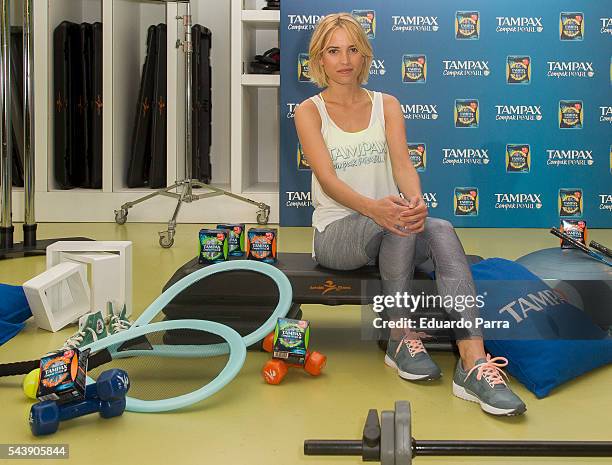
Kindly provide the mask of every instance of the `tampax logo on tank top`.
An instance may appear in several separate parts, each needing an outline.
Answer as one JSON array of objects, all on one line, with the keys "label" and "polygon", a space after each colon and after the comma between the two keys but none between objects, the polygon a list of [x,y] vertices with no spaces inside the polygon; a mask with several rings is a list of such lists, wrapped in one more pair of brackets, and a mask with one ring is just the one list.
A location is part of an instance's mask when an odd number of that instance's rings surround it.
[{"label": "tampax logo on tank top", "polygon": [[498,121],[539,121],[543,119],[542,108],[540,105],[495,105],[496,113],[495,119]]},{"label": "tampax logo on tank top", "polygon": [[303,208],[312,206],[311,199],[311,191],[287,191],[286,193],[287,199],[285,205],[292,208]]},{"label": "tampax logo on tank top", "polygon": [[509,34],[510,33],[540,33],[544,31],[542,17],[517,17],[499,16],[495,18],[497,22],[496,32]]},{"label": "tampax logo on tank top", "polygon": [[323,17],[322,15],[314,14],[300,15],[288,14],[288,24],[287,29],[293,31],[310,31],[314,30],[319,22]]},{"label": "tampax logo on tank top", "polygon": [[442,60],[443,68],[442,75],[448,77],[487,77],[492,73],[489,65],[489,61],[481,60]]},{"label": "tampax logo on tank top", "polygon": [[391,28],[392,32],[437,32],[439,28],[438,16],[422,16],[418,15],[410,16],[391,15]]},{"label": "tampax logo on tank top", "polygon": [[438,116],[437,105],[433,104],[400,104],[405,120],[437,120],[439,115]]},{"label": "tampax logo on tank top", "polygon": [[442,161],[442,165],[487,165],[490,161],[488,149],[480,148],[443,148],[442,151],[443,156]]},{"label": "tampax logo on tank top", "polygon": [[328,149],[335,171],[344,171],[348,169],[376,164],[385,163],[387,153],[388,149],[386,139],[365,141],[352,144],[347,144],[336,146],[329,146]]}]

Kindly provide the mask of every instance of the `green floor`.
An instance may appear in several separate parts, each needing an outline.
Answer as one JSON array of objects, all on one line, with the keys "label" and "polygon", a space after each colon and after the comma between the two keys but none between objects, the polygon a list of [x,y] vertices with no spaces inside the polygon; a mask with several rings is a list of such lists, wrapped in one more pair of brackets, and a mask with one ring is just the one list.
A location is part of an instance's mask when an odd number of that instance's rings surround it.
[{"label": "green floor", "polygon": [[[359,464],[359,458],[307,457],[302,456],[302,440],[309,438],[359,438],[368,408],[392,409],[395,399],[411,400],[413,415],[413,434],[418,439],[612,440],[612,366],[600,369],[565,385],[543,400],[538,400],[514,380],[511,384],[528,405],[528,414],[517,418],[495,418],[482,413],[477,405],[452,397],[450,384],[454,358],[449,352],[433,354],[446,375],[438,382],[422,385],[402,381],[383,364],[383,355],[373,343],[360,340],[360,308],[352,306],[333,307],[304,306],[304,315],[312,324],[312,347],[328,355],[328,365],[323,375],[317,379],[293,370],[281,386],[267,386],[258,373],[269,356],[264,353],[249,353],[243,370],[233,382],[213,397],[184,411],[164,414],[143,414],[127,413],[120,418],[104,421],[93,415],[64,423],[55,435],[39,440],[31,436],[26,420],[30,405],[21,392],[21,378],[0,378],[0,443],[69,443],[71,458],[63,463],[104,464],[117,463],[178,464]],[[157,232],[163,225],[129,224],[122,227],[111,224],[45,224],[39,226],[39,237],[84,236],[99,240],[131,240],[134,244],[133,282],[135,314],[139,314],[161,291],[162,286],[177,268],[196,254],[196,235],[201,225],[179,225],[173,249],[165,250],[158,246]],[[558,245],[558,241],[545,230],[468,229],[458,231],[467,252],[489,257],[496,256],[513,259],[535,250]],[[35,358],[59,345],[75,328],[69,328],[55,334],[36,329],[30,320],[23,332],[0,348],[0,363]],[[610,463],[610,459],[506,458],[444,458],[417,457],[415,463],[450,464]],[[44,257],[0,261],[0,283],[20,284],[45,269]],[[282,228],[279,234],[279,251],[310,251],[311,228]],[[592,230],[591,238],[605,244],[612,244],[612,230]]]}]

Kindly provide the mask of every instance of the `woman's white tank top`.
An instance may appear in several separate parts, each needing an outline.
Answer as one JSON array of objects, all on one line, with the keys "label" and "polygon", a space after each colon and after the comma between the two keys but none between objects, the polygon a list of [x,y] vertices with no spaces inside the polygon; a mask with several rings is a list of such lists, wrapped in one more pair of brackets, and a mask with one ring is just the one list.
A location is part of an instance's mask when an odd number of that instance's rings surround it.
[{"label": "woman's white tank top", "polygon": [[[374,199],[378,199],[399,193],[393,177],[385,131],[385,124],[382,93],[373,91],[373,97],[368,90],[368,95],[372,101],[372,110],[369,124],[366,129],[356,132],[348,132],[341,129],[334,123],[327,112],[324,100],[320,94],[311,97],[319,112],[322,121],[321,132],[327,147],[338,178],[364,196]],[[311,223],[321,232],[332,222],[355,212],[351,209],[347,208],[326,195],[313,172],[311,190],[311,199],[314,210]]]}]

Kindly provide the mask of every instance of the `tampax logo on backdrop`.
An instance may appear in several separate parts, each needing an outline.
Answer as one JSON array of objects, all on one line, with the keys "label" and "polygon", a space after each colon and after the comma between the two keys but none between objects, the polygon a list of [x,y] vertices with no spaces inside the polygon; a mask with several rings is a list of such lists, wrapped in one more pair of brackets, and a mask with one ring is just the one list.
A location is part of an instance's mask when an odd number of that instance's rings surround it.
[{"label": "tampax logo on backdrop", "polygon": [[457,11],[455,19],[455,38],[459,40],[475,40],[480,38],[480,16],[478,11]]},{"label": "tampax logo on backdrop", "polygon": [[428,208],[433,209],[437,208],[439,204],[437,198],[438,194],[435,192],[424,192],[423,195],[423,199],[425,203]]},{"label": "tampax logo on backdrop", "polygon": [[455,216],[477,216],[479,209],[479,203],[478,188],[474,187],[455,187],[453,199],[454,203],[454,212]]},{"label": "tampax logo on backdrop", "polygon": [[513,173],[529,173],[531,165],[531,152],[529,144],[506,144],[506,172]]},{"label": "tampax logo on backdrop", "polygon": [[579,188],[561,188],[559,191],[558,201],[559,213],[559,217],[581,217],[583,213],[583,191]]},{"label": "tampax logo on backdrop", "polygon": [[549,166],[591,166],[595,163],[592,150],[562,149],[546,149],[547,158],[546,163]]},{"label": "tampax logo on backdrop", "polygon": [[508,56],[506,66],[506,80],[508,84],[529,84],[531,80],[531,57],[527,56]]},{"label": "tampax logo on backdrop", "polygon": [[479,104],[477,99],[457,99],[455,102],[454,114],[455,128],[478,128],[479,124]]},{"label": "tampax logo on backdrop", "polygon": [[603,34],[607,34],[612,35],[612,17],[602,17],[601,19],[600,17],[601,26],[600,33]]},{"label": "tampax logo on backdrop", "polygon": [[607,210],[611,212],[612,212],[612,195],[611,193],[607,193],[605,194],[599,194],[599,203],[600,201],[599,209],[602,210]]},{"label": "tampax logo on backdrop", "polygon": [[377,59],[375,56],[372,60],[369,72],[370,76],[382,76],[386,74],[385,60],[383,59]]},{"label": "tampax logo on backdrop", "polygon": [[542,209],[543,203],[541,199],[542,195],[541,193],[494,193],[495,205],[494,209],[503,209],[507,210],[520,209]]},{"label": "tampax logo on backdrop", "polygon": [[584,14],[582,13],[570,12],[572,13],[564,12],[560,12],[560,40],[583,40],[584,36]]},{"label": "tampax logo on backdrop", "polygon": [[298,208],[311,207],[311,191],[287,191],[286,193],[287,199],[285,204],[287,207]]},{"label": "tampax logo on backdrop", "polygon": [[442,162],[443,165],[487,165],[490,161],[488,149],[480,148],[443,148],[442,151],[443,155]]},{"label": "tampax logo on backdrop", "polygon": [[600,106],[600,122],[603,122],[612,123],[612,106]]},{"label": "tampax logo on backdrop", "polygon": [[375,39],[376,35],[376,14],[374,10],[352,10],[352,14],[355,18],[361,25],[364,31],[369,39]]},{"label": "tampax logo on backdrop", "polygon": [[559,103],[559,129],[582,129],[583,125],[583,101],[565,100],[561,100]]},{"label": "tampax logo on backdrop", "polygon": [[298,142],[297,151],[297,166],[298,170],[304,171],[308,171],[310,170],[310,166],[307,161],[306,157],[303,151],[302,145]]},{"label": "tampax logo on backdrop", "polygon": [[457,77],[485,77],[490,75],[491,71],[489,64],[489,61],[481,60],[442,60],[443,68],[442,76]]},{"label": "tampax logo on backdrop", "polygon": [[417,172],[423,172],[426,170],[427,162],[427,152],[425,143],[407,143],[408,150],[408,154],[411,161]]},{"label": "tampax logo on backdrop", "polygon": [[541,107],[540,105],[495,105],[496,113],[495,121],[540,121],[543,117]]},{"label": "tampax logo on backdrop", "polygon": [[295,114],[295,111],[299,106],[301,104],[297,103],[289,103],[289,101],[286,105],[287,109],[286,116],[286,118],[290,119],[294,118]]},{"label": "tampax logo on backdrop", "polygon": [[392,32],[437,32],[439,29],[438,16],[405,16],[391,15],[392,24],[391,28]]},{"label": "tampax logo on backdrop", "polygon": [[593,62],[589,62],[583,61],[584,62],[572,61],[548,61],[547,63],[548,67],[547,76],[553,78],[592,78],[595,74]]},{"label": "tampax logo on backdrop", "polygon": [[497,23],[496,32],[509,34],[510,33],[541,33],[544,29],[542,19],[542,17],[513,17],[500,16],[496,17]]},{"label": "tampax logo on backdrop", "polygon": [[309,53],[299,53],[298,58],[297,68],[298,74],[298,82],[310,82],[309,65]]},{"label": "tampax logo on backdrop", "polygon": [[294,31],[310,31],[314,30],[319,22],[324,16],[316,14],[302,15],[298,15],[288,14],[288,25],[287,29]]},{"label": "tampax logo on backdrop", "polygon": [[425,55],[416,55],[404,54],[402,57],[402,83],[426,83],[427,71],[427,59]]},{"label": "tampax logo on backdrop", "polygon": [[437,120],[439,116],[437,109],[437,105],[433,104],[404,104],[400,104],[405,120]]}]

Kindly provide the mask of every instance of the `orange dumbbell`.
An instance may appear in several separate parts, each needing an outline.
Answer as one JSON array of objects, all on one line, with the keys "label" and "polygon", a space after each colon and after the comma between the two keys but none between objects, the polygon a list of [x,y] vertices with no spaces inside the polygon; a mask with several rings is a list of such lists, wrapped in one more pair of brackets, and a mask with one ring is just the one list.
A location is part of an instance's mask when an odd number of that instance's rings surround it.
[{"label": "orange dumbbell", "polygon": [[[291,364],[279,359],[273,359],[268,361],[264,366],[262,370],[262,374],[265,380],[269,384],[279,384],[287,373],[289,367],[303,368],[308,373],[313,376],[318,376],[326,365],[327,358],[325,355],[315,351],[316,352],[307,352],[304,365]],[[272,352],[273,346],[274,334],[272,333],[265,338],[263,344],[263,349],[267,352]]]}]

